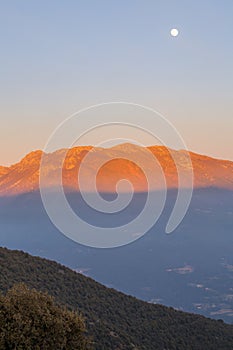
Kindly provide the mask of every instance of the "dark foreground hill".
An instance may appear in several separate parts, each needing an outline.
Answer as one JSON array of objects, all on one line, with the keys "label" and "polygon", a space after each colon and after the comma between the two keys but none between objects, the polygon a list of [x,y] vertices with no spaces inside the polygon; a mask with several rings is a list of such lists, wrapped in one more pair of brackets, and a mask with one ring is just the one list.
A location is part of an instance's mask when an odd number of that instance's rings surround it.
[{"label": "dark foreground hill", "polygon": [[152,350],[159,349],[180,350],[184,349],[209,350],[233,349],[233,326],[225,324],[221,321],[211,320],[198,315],[185,313],[160,305],[149,304],[103,286],[90,279],[54,262],[32,256],[22,252],[0,248],[0,290],[5,292],[16,283],[23,282],[30,287],[49,292],[60,304],[64,304],[71,308],[79,309],[85,318],[89,334],[93,337],[94,349],[99,350],[129,349]]}]

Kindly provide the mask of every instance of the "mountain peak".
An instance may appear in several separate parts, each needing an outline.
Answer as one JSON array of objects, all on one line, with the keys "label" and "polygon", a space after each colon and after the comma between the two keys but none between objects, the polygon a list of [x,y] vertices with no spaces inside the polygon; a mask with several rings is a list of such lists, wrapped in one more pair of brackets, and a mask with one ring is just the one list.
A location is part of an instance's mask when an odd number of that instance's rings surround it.
[{"label": "mountain peak", "polygon": [[24,157],[23,157],[19,163],[27,165],[25,164],[34,164],[38,162],[38,161],[40,162],[43,152],[40,150],[36,150],[34,151],[33,151],[29,153]]}]

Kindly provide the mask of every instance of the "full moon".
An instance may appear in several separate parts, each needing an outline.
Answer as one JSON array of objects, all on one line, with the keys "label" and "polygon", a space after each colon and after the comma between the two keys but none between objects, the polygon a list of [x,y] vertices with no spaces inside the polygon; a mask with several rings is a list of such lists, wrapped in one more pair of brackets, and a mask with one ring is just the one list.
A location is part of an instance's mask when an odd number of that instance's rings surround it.
[{"label": "full moon", "polygon": [[179,32],[178,30],[174,28],[173,30],[172,28],[170,32],[171,36],[176,37],[178,36]]}]

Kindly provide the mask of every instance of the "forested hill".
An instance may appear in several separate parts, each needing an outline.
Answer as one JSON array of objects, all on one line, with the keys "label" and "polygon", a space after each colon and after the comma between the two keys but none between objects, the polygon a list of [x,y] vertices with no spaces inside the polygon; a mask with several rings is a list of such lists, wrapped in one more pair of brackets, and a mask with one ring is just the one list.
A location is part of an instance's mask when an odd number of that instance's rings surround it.
[{"label": "forested hill", "polygon": [[152,350],[161,349],[178,350],[203,350],[210,350],[233,349],[233,326],[225,324],[221,321],[211,320],[198,315],[185,313],[160,305],[149,304],[103,286],[90,279],[54,262],[36,257],[33,257],[26,253],[0,248],[0,289],[3,293],[18,282],[23,282],[28,286],[44,291],[55,297],[60,304],[64,304],[71,308],[78,309],[85,318],[88,332],[92,337],[94,344],[94,349],[99,350],[129,349]]}]

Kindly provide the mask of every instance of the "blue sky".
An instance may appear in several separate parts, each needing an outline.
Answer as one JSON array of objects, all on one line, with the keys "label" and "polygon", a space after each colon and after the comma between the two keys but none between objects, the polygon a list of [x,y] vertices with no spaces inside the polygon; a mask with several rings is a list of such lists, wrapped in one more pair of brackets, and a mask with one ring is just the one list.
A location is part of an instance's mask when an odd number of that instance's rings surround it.
[{"label": "blue sky", "polygon": [[[26,153],[34,149],[43,148],[49,136],[58,123],[79,109],[97,103],[122,100],[146,105],[156,109],[170,120],[180,132],[189,148],[194,151],[222,158],[233,159],[232,135],[233,123],[233,0],[183,0],[139,1],[135,0],[57,1],[10,1],[1,2],[0,11],[0,100],[1,118],[0,143],[0,164],[10,164],[18,160]],[[178,28],[181,34],[176,38],[172,38],[169,33],[172,27]]]}]

